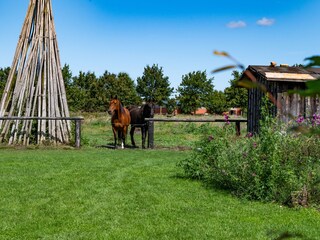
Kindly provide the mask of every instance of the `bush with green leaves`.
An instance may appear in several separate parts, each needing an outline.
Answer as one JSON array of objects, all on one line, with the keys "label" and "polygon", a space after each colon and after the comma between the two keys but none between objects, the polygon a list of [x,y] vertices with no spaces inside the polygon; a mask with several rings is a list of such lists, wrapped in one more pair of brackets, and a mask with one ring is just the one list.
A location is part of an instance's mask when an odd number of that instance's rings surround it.
[{"label": "bush with green leaves", "polygon": [[245,137],[238,138],[229,132],[234,129],[230,126],[223,128],[217,128],[201,140],[189,158],[184,160],[179,163],[188,177],[200,179],[211,185],[228,190],[238,196],[250,199],[264,201],[273,201],[290,205],[301,205],[320,204],[320,186],[319,182],[320,174],[320,154],[319,145],[320,141],[318,137],[314,135],[309,136],[301,134],[289,133],[281,130],[282,128],[277,124],[275,119],[266,117],[261,125],[261,130],[259,136],[253,136],[249,134]]}]

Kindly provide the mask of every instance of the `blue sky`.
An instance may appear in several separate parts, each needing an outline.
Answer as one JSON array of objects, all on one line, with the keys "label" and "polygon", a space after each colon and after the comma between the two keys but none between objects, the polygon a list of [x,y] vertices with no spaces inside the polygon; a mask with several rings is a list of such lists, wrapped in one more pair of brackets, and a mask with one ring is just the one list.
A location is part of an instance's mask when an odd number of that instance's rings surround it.
[{"label": "blue sky", "polygon": [[[305,58],[319,53],[320,33],[319,15],[320,5],[320,0],[197,0],[191,1],[183,0],[52,0],[54,16],[60,51],[61,62],[69,64],[74,76],[80,71],[88,71],[95,72],[97,76],[102,75],[106,70],[113,73],[127,72],[133,80],[142,75],[144,67],[148,65],[157,64],[163,68],[164,75],[168,76],[172,87],[176,88],[182,82],[182,76],[193,71],[207,71],[208,77],[214,77],[215,89],[222,90],[229,85],[228,81],[232,78],[231,71],[227,71],[212,75],[212,70],[232,63],[228,59],[213,55],[213,50],[226,51],[245,65],[267,65],[272,61],[289,64],[304,63]],[[0,0],[0,67],[10,66],[28,6],[30,0]]]}]

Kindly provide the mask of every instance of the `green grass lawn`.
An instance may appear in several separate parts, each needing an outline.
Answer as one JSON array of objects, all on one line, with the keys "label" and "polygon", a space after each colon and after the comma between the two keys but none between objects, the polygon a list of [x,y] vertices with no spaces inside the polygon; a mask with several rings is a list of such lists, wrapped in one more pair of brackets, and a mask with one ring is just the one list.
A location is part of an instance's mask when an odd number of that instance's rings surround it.
[{"label": "green grass lawn", "polygon": [[151,150],[130,149],[124,150],[113,150],[105,148],[84,147],[80,150],[44,149],[35,150],[21,149],[0,149],[0,239],[273,239],[287,232],[303,239],[320,239],[320,213],[314,209],[291,209],[274,204],[266,204],[241,200],[221,191],[207,188],[200,183],[179,177],[180,169],[176,167],[177,162],[189,155],[189,151]]}]

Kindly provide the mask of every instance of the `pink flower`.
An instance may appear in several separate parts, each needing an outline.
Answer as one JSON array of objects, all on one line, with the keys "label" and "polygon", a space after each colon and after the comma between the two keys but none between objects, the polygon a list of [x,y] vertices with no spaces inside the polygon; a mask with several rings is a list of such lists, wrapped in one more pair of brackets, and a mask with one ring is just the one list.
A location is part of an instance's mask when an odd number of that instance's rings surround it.
[{"label": "pink flower", "polygon": [[253,137],[253,133],[249,132],[249,133],[245,136],[249,138]]},{"label": "pink flower", "polygon": [[301,115],[299,115],[296,121],[298,124],[302,124],[304,121],[305,120],[303,116]]},{"label": "pink flower", "polygon": [[229,125],[230,124],[229,119],[229,117],[226,113],[224,116],[224,119],[227,125]]},{"label": "pink flower", "polygon": [[320,125],[320,115],[315,113],[316,114],[313,114],[312,124],[313,126],[317,126]]}]

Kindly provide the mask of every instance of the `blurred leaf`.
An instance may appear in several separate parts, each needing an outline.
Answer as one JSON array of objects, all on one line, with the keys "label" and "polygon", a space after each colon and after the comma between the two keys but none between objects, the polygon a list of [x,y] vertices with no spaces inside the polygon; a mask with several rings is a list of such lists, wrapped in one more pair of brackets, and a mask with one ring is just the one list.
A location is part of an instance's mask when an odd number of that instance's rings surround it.
[{"label": "blurred leaf", "polygon": [[320,91],[318,90],[315,91],[308,89],[304,90],[288,90],[288,94],[298,94],[305,97],[310,96],[314,96],[320,94]]},{"label": "blurred leaf", "polygon": [[236,84],[237,86],[242,87],[249,89],[254,88],[258,88],[258,84],[255,82],[253,82],[249,80],[243,79],[245,80],[237,81]]},{"label": "blurred leaf", "polygon": [[275,97],[269,92],[267,92],[267,95],[270,101],[280,110],[282,109],[282,107],[281,103],[277,101]]},{"label": "blurred leaf", "polygon": [[231,65],[223,67],[213,70],[212,73],[216,73],[222,71],[230,69],[235,68],[238,66],[236,65]]},{"label": "blurred leaf", "polygon": [[220,56],[230,57],[230,56],[227,52],[221,51],[214,51],[214,54]]},{"label": "blurred leaf", "polygon": [[237,81],[237,86],[242,87],[249,89],[255,88],[259,89],[263,92],[266,93],[267,91],[266,87],[264,85],[257,82],[254,82],[250,80],[244,79],[240,81]]},{"label": "blurred leaf", "polygon": [[312,81],[310,81],[306,82],[306,89],[304,90],[289,90],[288,93],[291,94],[298,94],[302,96],[312,96],[319,95],[320,93],[320,79]]},{"label": "blurred leaf", "polygon": [[242,70],[246,69],[245,68],[244,65],[240,64],[239,64],[236,66]]},{"label": "blurred leaf", "polygon": [[257,80],[255,76],[253,75],[251,71],[247,70],[244,72],[249,79],[253,82],[257,82]]},{"label": "blurred leaf", "polygon": [[282,106],[270,92],[268,92],[266,86],[258,82],[253,82],[247,79],[243,79],[243,80],[237,82],[237,86],[242,87],[249,89],[257,88],[258,89],[266,94],[268,98],[278,109],[282,109]]},{"label": "blurred leaf", "polygon": [[245,68],[244,65],[243,65],[230,55],[226,52],[222,51],[214,51],[214,54],[220,56],[226,57],[233,61],[233,62],[237,64],[236,65],[228,66],[217,69],[212,71],[212,73],[220,72],[221,71],[226,70],[237,67],[241,69],[242,70],[246,69]]},{"label": "blurred leaf", "polygon": [[306,84],[306,86],[310,89],[316,90],[320,91],[320,79],[319,79],[312,81],[308,81]]},{"label": "blurred leaf", "polygon": [[309,67],[320,66],[320,56],[311,56],[313,57],[306,58],[305,61],[309,61],[311,62],[304,67],[308,68]]}]

